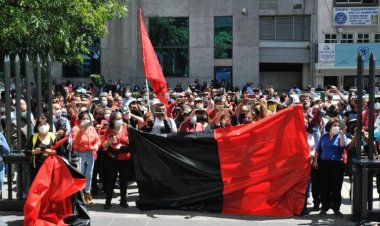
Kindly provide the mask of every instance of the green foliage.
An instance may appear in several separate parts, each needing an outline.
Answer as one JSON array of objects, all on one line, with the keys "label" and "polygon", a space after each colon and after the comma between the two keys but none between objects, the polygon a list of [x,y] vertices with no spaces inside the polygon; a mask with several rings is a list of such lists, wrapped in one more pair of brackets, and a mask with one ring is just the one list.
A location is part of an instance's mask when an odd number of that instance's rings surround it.
[{"label": "green foliage", "polygon": [[121,17],[126,15],[127,11],[124,0],[0,0],[0,41],[0,53],[3,54],[27,53],[34,57],[37,53],[44,57],[50,54],[56,61],[65,62],[79,62],[83,61],[83,54],[89,53],[89,47],[102,38],[106,33],[105,21],[117,17]]},{"label": "green foliage", "polygon": [[91,74],[90,77],[91,80],[94,85],[98,87],[103,87],[105,85],[105,81],[104,77],[100,74]]},{"label": "green foliage", "polygon": [[232,33],[227,31],[221,31],[223,32],[219,32],[214,38],[215,46],[215,58],[218,59],[224,59],[228,58],[228,54],[227,49],[231,49],[232,47]]}]

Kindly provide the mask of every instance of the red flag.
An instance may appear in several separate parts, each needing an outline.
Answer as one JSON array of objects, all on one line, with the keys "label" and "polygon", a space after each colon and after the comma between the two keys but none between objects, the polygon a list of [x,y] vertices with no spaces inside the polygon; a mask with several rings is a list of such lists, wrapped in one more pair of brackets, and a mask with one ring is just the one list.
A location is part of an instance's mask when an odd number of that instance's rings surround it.
[{"label": "red flag", "polygon": [[38,172],[31,186],[26,200],[24,206],[24,226],[35,226],[66,225],[64,222],[64,218],[73,214],[73,209],[71,195],[83,189],[86,183],[86,180],[83,175],[78,176],[73,176],[62,158],[58,156],[51,156],[46,158]]},{"label": "red flag", "polygon": [[142,51],[144,66],[144,68],[146,79],[150,81],[154,92],[159,100],[167,106],[167,101],[165,95],[164,95],[167,91],[167,85],[154,49],[151,43],[148,35],[146,30],[142,15],[142,11],[140,7],[139,15],[140,13],[140,27],[141,35]]}]

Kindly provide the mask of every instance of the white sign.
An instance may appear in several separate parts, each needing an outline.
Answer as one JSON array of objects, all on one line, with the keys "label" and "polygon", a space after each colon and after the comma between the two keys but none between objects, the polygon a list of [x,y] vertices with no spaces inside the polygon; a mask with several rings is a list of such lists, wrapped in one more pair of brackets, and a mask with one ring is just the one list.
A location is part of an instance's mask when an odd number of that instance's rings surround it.
[{"label": "white sign", "polygon": [[356,25],[354,26],[367,25],[376,25],[378,24],[379,16],[379,11],[378,7],[335,7],[334,10],[333,17],[333,21],[335,26],[351,26]]},{"label": "white sign", "polygon": [[319,68],[330,68],[335,66],[335,44],[323,43],[319,43],[318,46],[318,60]]}]

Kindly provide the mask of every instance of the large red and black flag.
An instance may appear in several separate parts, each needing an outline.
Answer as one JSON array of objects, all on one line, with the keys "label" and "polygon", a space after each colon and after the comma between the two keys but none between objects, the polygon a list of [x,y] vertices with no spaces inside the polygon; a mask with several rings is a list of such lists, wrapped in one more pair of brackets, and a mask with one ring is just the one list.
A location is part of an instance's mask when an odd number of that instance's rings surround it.
[{"label": "large red and black flag", "polygon": [[301,106],[287,108],[256,123],[252,124],[207,132],[187,134],[172,134],[165,136],[160,136],[144,133],[133,129],[129,130],[130,147],[133,153],[134,164],[139,193],[139,198],[136,202],[137,207],[142,210],[153,209],[175,209],[220,212],[232,214],[242,214],[276,216],[291,216],[299,214],[303,208],[306,190],[310,172],[310,163],[303,116]]},{"label": "large red and black flag", "polygon": [[86,184],[86,180],[84,176],[69,164],[67,160],[57,155],[49,156],[45,159],[31,185],[24,207],[24,225],[31,226],[74,225],[89,225],[90,221],[90,218],[86,208],[81,201],[80,189],[81,191]]}]

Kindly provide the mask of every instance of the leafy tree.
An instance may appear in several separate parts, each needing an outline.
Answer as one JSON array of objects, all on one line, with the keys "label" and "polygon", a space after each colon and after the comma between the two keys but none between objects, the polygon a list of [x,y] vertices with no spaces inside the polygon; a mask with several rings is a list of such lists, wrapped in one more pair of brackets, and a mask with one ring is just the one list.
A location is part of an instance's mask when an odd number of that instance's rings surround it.
[{"label": "leafy tree", "polygon": [[232,44],[232,33],[227,31],[222,31],[218,33],[217,34],[214,39],[215,45],[215,52],[214,52],[216,60],[217,59],[227,59],[228,57],[228,51],[231,50]]},{"label": "leafy tree", "polygon": [[0,0],[0,54],[22,54],[27,53],[34,57],[38,53],[42,57],[46,57],[49,53],[54,60],[65,63],[74,62],[81,62],[83,59],[83,54],[89,54],[91,45],[92,46],[106,34],[106,28],[105,21],[126,15],[127,11],[125,6],[126,0]]}]

